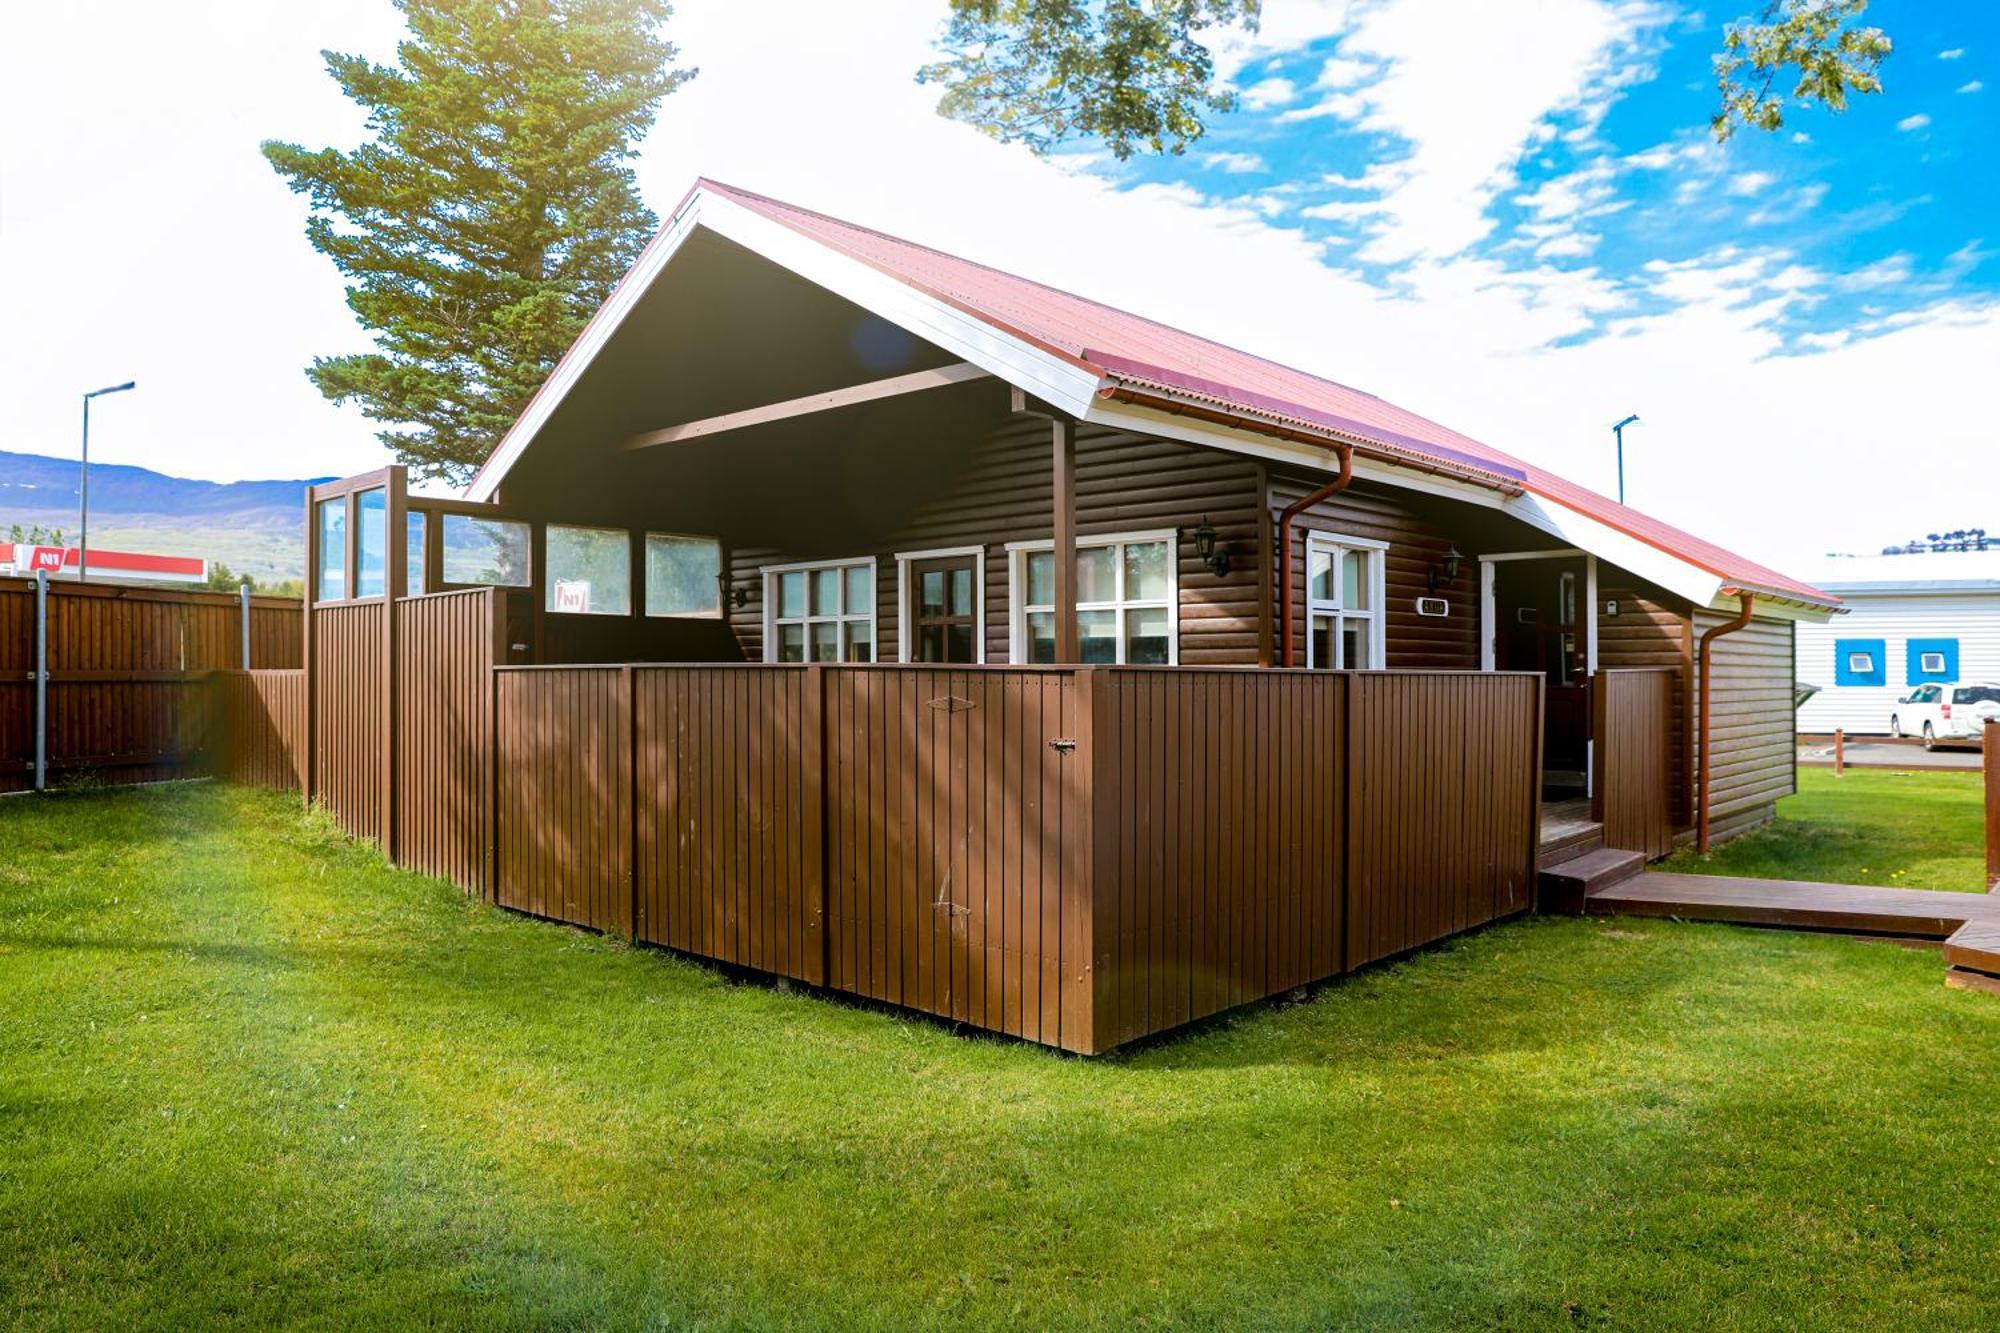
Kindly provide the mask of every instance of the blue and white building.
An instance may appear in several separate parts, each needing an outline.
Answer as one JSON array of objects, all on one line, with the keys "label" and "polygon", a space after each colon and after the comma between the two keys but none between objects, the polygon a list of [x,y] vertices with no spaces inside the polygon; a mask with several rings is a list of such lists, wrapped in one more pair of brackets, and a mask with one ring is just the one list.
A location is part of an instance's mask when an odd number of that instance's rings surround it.
[{"label": "blue and white building", "polygon": [[2000,682],[2000,548],[1985,550],[1828,557],[1817,566],[1799,571],[1818,587],[1841,598],[1848,612],[1825,624],[1799,624],[1794,640],[1798,683],[1821,687],[1798,711],[1798,731],[1822,735],[1840,727],[1851,734],[1887,734],[1896,701],[1926,683]]}]

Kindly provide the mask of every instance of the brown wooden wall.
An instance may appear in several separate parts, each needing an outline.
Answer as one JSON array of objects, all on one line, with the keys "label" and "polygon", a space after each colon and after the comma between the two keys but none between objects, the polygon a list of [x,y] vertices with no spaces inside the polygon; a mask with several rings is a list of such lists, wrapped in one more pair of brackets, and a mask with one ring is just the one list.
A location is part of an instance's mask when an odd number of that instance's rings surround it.
[{"label": "brown wooden wall", "polygon": [[1345,966],[1351,968],[1413,948],[1529,907],[1539,826],[1539,678],[1522,674],[1436,674],[1366,673],[1348,676],[1349,898]]},{"label": "brown wooden wall", "polygon": [[1672,850],[1675,821],[1673,718],[1682,678],[1676,667],[1661,667],[1600,671],[1593,679],[1594,732],[1597,760],[1593,817],[1602,823],[1605,846],[1645,852],[1649,860],[1663,857]]},{"label": "brown wooden wall", "polygon": [[305,748],[306,683],[303,669],[216,672],[211,679],[218,695],[213,716],[218,730],[215,772],[228,780],[280,791],[296,791],[300,787]]},{"label": "brown wooden wall", "polygon": [[824,980],[824,907],[821,683],[814,668],[773,666],[752,668],[634,667],[629,688],[636,798],[633,835],[637,935],[647,941],[817,984]]},{"label": "brown wooden wall", "polygon": [[619,667],[506,668],[496,672],[496,902],[515,910],[596,929],[632,934],[634,923],[631,865],[631,737],[626,693],[630,673]]},{"label": "brown wooden wall", "polygon": [[327,604],[313,608],[315,644],[310,685],[313,733],[314,795],[354,836],[380,840],[383,834],[384,728],[385,615],[382,601]]},{"label": "brown wooden wall", "polygon": [[394,741],[399,769],[396,791],[398,862],[449,879],[468,891],[483,891],[488,875],[487,857],[491,803],[493,680],[491,670],[503,657],[500,591],[484,588],[401,600],[395,603],[399,683]]},{"label": "brown wooden wall", "polygon": [[[1444,617],[1418,616],[1415,601],[1429,595],[1428,572],[1456,542],[1468,551],[1473,548],[1419,513],[1405,492],[1361,480],[1330,499],[1301,512],[1296,521],[1291,577],[1283,583],[1293,600],[1295,636],[1305,634],[1305,532],[1340,534],[1389,543],[1383,559],[1386,590],[1386,666],[1393,670],[1475,670],[1480,666],[1477,564],[1468,554],[1454,583],[1433,594],[1447,599],[1450,613]],[[1284,509],[1327,481],[1327,476],[1307,478],[1278,474],[1271,477],[1268,509],[1274,526]],[[1279,661],[1277,611],[1274,597],[1272,663]],[[1306,665],[1303,638],[1295,639],[1298,666]]]},{"label": "brown wooden wall", "polygon": [[[1711,729],[1714,754],[1710,808],[1711,836],[1720,839],[1771,819],[1776,800],[1796,791],[1796,759],[1793,626],[1791,622],[1756,617],[1745,629],[1713,641]],[[1693,618],[1696,634],[1733,617],[1700,609]]]},{"label": "brown wooden wall", "polygon": [[1068,671],[907,667],[825,673],[829,984],[851,992],[1069,1049],[1095,1049],[1091,1017],[1091,925],[1088,914],[1087,704]]},{"label": "brown wooden wall", "polygon": [[[48,758],[51,784],[82,779],[115,783],[135,783],[191,776],[204,771],[216,693],[206,679],[208,672],[242,667],[241,610],[238,598],[228,594],[52,580],[48,597]],[[35,587],[33,579],[0,578],[0,793],[32,787],[34,745]],[[300,660],[300,606],[284,599],[258,598],[252,600],[252,662],[261,667],[293,666]]]},{"label": "brown wooden wall", "polygon": [[[1669,747],[1671,818],[1676,828],[1688,826],[1693,820],[1692,723],[1694,629],[1687,603],[1650,586],[1643,587],[1617,570],[1601,565],[1599,581],[1599,640],[1598,663],[1600,670],[1666,669],[1673,673],[1667,735]],[[1605,608],[1614,601],[1618,607],[1617,615],[1607,614]]]},{"label": "brown wooden wall", "polygon": [[[1223,452],[1084,426],[1078,429],[1076,495],[1079,534],[1084,537],[1154,529],[1192,530],[1206,517],[1233,558],[1233,570],[1219,579],[1202,564],[1188,540],[1178,542],[1180,660],[1183,665],[1252,664],[1257,660],[1258,624],[1257,542],[1262,469],[1252,460]],[[763,649],[763,566],[801,560],[875,556],[878,661],[896,661],[899,612],[894,552],[980,545],[985,549],[984,634],[987,664],[1009,661],[1009,543],[1052,537],[1051,431],[1047,421],[1027,417],[975,445],[965,469],[944,492],[919,506],[902,525],[856,548],[804,552],[752,546],[730,551],[730,581],[750,594],[744,606],[732,610],[729,618],[747,660],[761,660]]]}]

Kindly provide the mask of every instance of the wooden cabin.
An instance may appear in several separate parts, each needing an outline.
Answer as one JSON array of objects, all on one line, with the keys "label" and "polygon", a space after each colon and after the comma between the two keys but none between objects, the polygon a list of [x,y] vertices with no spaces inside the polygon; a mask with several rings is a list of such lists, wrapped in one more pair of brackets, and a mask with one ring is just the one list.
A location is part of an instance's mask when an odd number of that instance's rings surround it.
[{"label": "wooden cabin", "polygon": [[[1147,692],[1190,673],[1248,688],[1229,669],[1295,667],[1272,680],[1342,677],[1367,694],[1371,751],[1342,761],[1349,800],[1359,800],[1364,762],[1413,787],[1446,755],[1460,781],[1483,762],[1456,746],[1496,703],[1470,690],[1480,676],[1524,682],[1528,801],[1562,826],[1612,832],[1649,858],[1682,837],[1721,837],[1755,825],[1793,788],[1793,626],[1829,617],[1835,598],[1378,398],[970,261],[737,189],[701,181],[588,327],[459,500],[409,495],[397,468],[315,489],[308,517],[310,624],[344,607],[492,586],[494,665],[721,663],[950,669],[956,682],[932,707],[973,707],[981,671],[1094,670],[1133,694],[1095,722],[1123,728],[1122,790],[1193,754],[1147,721]],[[1276,688],[1228,726],[1307,772],[1334,757],[1303,742]],[[424,665],[371,638],[367,652],[387,654],[380,716],[400,717],[393,690],[428,698]],[[1464,792],[1441,790],[1420,839],[1464,842],[1470,861],[1495,862],[1453,815]],[[1060,1043],[1093,1050],[1165,1025],[1146,1017]],[[1195,823],[1227,824],[1233,791],[1181,809]],[[399,817],[392,773],[369,789],[385,834]],[[643,763],[603,799],[631,804],[651,780]],[[307,708],[322,736],[348,714],[322,697]],[[1359,726],[1361,693],[1340,704]]]}]

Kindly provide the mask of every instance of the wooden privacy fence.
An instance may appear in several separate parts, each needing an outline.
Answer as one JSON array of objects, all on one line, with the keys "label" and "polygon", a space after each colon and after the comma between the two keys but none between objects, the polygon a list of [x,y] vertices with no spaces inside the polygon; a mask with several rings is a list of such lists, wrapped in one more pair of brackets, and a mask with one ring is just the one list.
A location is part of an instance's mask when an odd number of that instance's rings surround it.
[{"label": "wooden privacy fence", "polygon": [[[52,580],[47,584],[46,649],[47,672],[46,761],[50,785],[82,779],[132,784],[188,776],[207,770],[210,735],[219,703],[210,673],[245,666],[245,603],[235,594]],[[0,577],[0,792],[29,789],[34,781],[37,650],[35,581]],[[294,667],[301,661],[300,605],[296,600],[249,598],[248,646],[251,666]]]},{"label": "wooden privacy fence", "polygon": [[1592,817],[1602,824],[1605,845],[1644,852],[1649,860],[1668,855],[1673,846],[1673,755],[1671,749],[1673,698],[1680,682],[1677,673],[1669,667],[1602,671],[1593,677],[1594,736],[1597,771]]}]

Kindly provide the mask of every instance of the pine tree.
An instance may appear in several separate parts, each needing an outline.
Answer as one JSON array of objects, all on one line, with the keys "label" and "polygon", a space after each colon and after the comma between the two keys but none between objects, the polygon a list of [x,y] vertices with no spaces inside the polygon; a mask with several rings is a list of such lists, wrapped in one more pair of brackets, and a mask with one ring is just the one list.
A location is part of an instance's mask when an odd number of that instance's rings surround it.
[{"label": "pine tree", "polygon": [[658,221],[639,199],[629,163],[663,99],[695,72],[670,68],[678,52],[659,32],[672,10],[668,0],[396,0],[411,29],[394,66],[326,51],[327,69],[349,97],[368,109],[371,140],[351,151],[267,141],[264,156],[312,206],[307,237],[349,280],[347,303],[374,339],[375,351],[316,358],[307,374],[329,400],[358,403],[369,418],[387,425],[377,436],[418,474],[462,479],[486,456],[645,244]]}]

